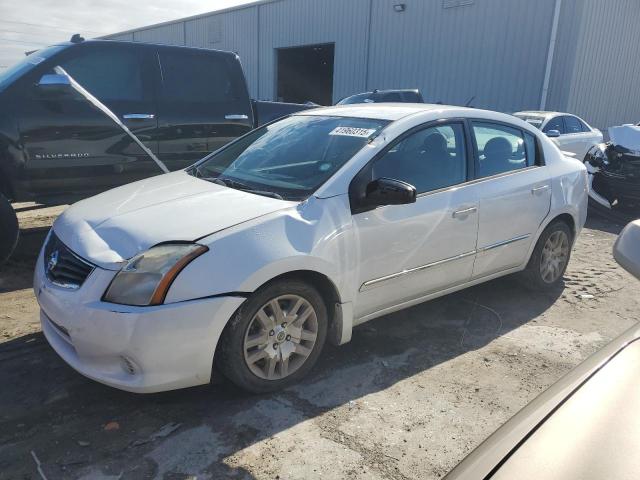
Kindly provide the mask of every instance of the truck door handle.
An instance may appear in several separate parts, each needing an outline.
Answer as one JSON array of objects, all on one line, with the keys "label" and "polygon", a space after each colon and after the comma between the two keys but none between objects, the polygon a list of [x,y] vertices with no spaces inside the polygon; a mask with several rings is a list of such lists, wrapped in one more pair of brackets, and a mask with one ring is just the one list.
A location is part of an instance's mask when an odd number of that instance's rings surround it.
[{"label": "truck door handle", "polygon": [[125,114],[123,115],[123,119],[143,120],[144,119],[154,119],[156,115],[152,114],[135,113],[131,113],[129,114]]},{"label": "truck door handle", "polygon": [[226,120],[247,120],[248,118],[248,116],[244,114],[229,114],[225,115],[225,117]]},{"label": "truck door handle", "polygon": [[472,213],[476,212],[477,211],[477,207],[473,206],[475,207],[472,207],[456,211],[453,212],[452,217],[454,218],[465,217]]},{"label": "truck door handle", "polygon": [[547,190],[549,187],[549,185],[540,185],[542,186],[533,187],[531,191],[534,195],[540,192]]}]

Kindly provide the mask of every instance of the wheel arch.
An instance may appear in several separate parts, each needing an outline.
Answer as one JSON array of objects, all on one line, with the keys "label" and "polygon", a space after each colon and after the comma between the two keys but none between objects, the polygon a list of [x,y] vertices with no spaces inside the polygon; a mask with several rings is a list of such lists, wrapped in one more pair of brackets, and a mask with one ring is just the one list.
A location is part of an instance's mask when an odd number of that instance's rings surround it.
[{"label": "wheel arch", "polygon": [[327,308],[328,320],[328,339],[333,345],[338,345],[349,342],[351,338],[352,321],[351,310],[344,305],[350,306],[350,303],[344,304],[342,301],[342,297],[339,289],[335,282],[327,275],[316,270],[306,269],[296,269],[275,276],[266,281],[253,291],[256,291],[274,282],[292,279],[302,281],[316,288],[325,302]]}]

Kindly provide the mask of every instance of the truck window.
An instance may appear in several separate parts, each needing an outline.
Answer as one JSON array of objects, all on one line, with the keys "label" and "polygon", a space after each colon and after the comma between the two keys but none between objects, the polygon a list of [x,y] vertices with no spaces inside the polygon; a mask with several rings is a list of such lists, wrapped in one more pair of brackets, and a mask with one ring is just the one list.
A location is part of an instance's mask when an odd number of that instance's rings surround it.
[{"label": "truck window", "polygon": [[231,66],[225,57],[204,53],[166,50],[159,52],[160,63],[162,68],[163,98],[170,101],[205,103],[211,102],[216,103],[237,100],[241,98],[238,91],[237,84],[233,80],[231,72]]},{"label": "truck window", "polygon": [[105,48],[93,48],[82,51],[75,56],[61,62],[61,66],[79,83],[94,96],[101,100],[143,100],[143,86],[141,66],[137,52],[132,50]]}]

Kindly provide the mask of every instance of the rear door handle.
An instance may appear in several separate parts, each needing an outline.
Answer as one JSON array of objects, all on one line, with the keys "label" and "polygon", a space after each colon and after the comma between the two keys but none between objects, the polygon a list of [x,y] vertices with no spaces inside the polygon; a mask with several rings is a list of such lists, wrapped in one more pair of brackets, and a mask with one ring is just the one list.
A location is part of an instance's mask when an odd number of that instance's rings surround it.
[{"label": "rear door handle", "polygon": [[542,186],[533,187],[531,191],[534,195],[540,192],[547,190],[549,187],[549,185],[540,185]]},{"label": "rear door handle", "polygon": [[144,120],[142,119],[154,119],[155,115],[153,114],[139,113],[132,113],[128,114],[124,114],[122,119]]},{"label": "rear door handle", "polygon": [[471,207],[453,212],[452,217],[454,218],[458,218],[465,217],[477,211],[477,207],[473,206],[475,207]]},{"label": "rear door handle", "polygon": [[248,116],[244,114],[227,114],[226,116],[225,114],[225,119],[230,120],[247,120],[248,118]]}]

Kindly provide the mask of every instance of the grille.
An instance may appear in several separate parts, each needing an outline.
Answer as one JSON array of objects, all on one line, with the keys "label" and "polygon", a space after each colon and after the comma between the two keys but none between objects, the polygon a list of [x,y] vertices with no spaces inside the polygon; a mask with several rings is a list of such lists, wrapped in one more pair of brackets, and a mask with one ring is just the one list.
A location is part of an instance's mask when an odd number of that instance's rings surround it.
[{"label": "grille", "polygon": [[45,272],[48,279],[54,284],[65,288],[76,289],[80,287],[95,267],[77,256],[60,241],[56,235],[52,232],[45,247],[44,264]]}]

